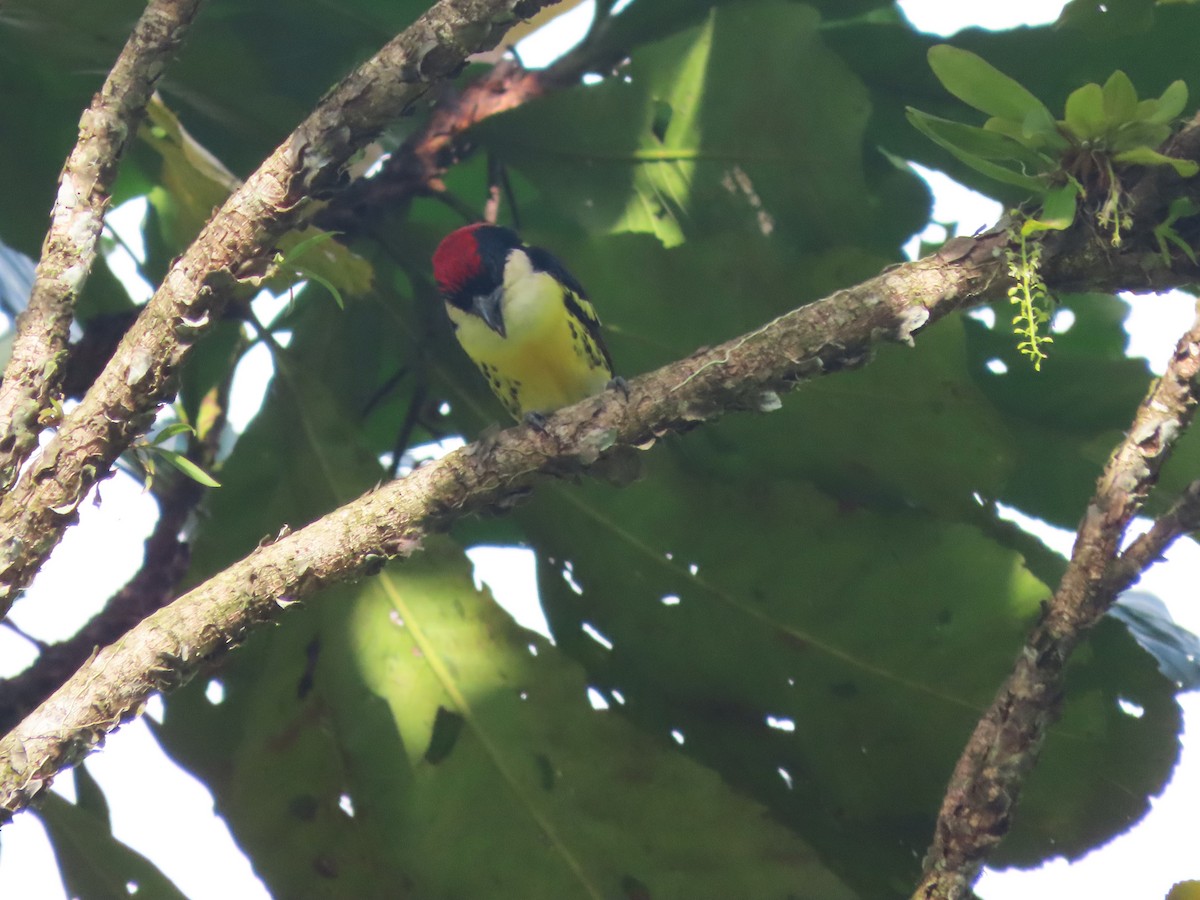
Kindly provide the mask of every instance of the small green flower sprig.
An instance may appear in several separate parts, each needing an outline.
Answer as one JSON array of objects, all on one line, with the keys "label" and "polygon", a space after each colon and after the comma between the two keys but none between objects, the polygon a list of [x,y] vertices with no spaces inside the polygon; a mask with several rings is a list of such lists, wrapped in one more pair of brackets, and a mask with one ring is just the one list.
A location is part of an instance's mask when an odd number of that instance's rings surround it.
[{"label": "small green flower sprig", "polygon": [[[1009,257],[1010,267],[1020,273],[1012,299],[1021,306],[1014,322],[1021,352],[1039,368],[1051,339],[1038,329],[1047,322],[1053,303],[1036,273],[1040,255],[1037,233],[1071,227],[1080,209],[1090,210],[1115,247],[1133,224],[1118,170],[1130,166],[1171,166],[1181,177],[1192,177],[1200,168],[1195,162],[1165,155],[1156,149],[1170,136],[1173,124],[1187,105],[1188,91],[1184,81],[1176,80],[1158,98],[1140,100],[1128,76],[1118,69],[1102,86],[1092,82],[1074,91],[1067,99],[1063,118],[1056,120],[1045,105],[1026,88],[973,53],[944,44],[931,47],[927,58],[935,75],[952,95],[989,116],[981,128],[907,108],[909,122],[968,166],[993,179],[1028,191],[1040,203],[1037,214],[1022,216]],[[1174,220],[1154,229],[1161,248],[1180,242],[1170,229]]]}]

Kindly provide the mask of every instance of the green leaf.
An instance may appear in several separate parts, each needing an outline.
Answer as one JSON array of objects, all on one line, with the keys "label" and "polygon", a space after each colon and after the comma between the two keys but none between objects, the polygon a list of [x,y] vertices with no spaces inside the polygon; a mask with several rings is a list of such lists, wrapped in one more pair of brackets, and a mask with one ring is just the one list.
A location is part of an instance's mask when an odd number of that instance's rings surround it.
[{"label": "green leaf", "polygon": [[1048,192],[1045,196],[1039,216],[1026,219],[1022,226],[1022,231],[1026,235],[1045,230],[1064,230],[1072,225],[1075,218],[1079,188],[1077,183],[1073,182]]},{"label": "green leaf", "polygon": [[71,896],[86,898],[123,898],[131,895],[128,885],[135,884],[137,896],[163,900],[186,900],[184,894],[150,861],[113,837],[103,809],[91,801],[92,809],[72,804],[53,792],[47,792],[36,813],[44,824],[60,868],[65,885]]},{"label": "green leaf", "polygon": [[1102,90],[1104,114],[1109,126],[1113,128],[1136,117],[1138,99],[1136,90],[1128,76],[1122,70],[1115,70],[1105,83]]},{"label": "green leaf", "polygon": [[1192,248],[1174,228],[1175,222],[1182,218],[1187,218],[1200,213],[1200,209],[1190,197],[1176,197],[1170,204],[1166,219],[1154,227],[1154,233],[1165,265],[1170,265],[1170,252],[1168,242],[1178,248],[1194,265],[1197,260],[1195,252]]},{"label": "green leaf", "polygon": [[200,484],[210,488],[220,488],[221,484],[194,462],[180,453],[162,448],[155,448],[155,453],[164,458],[177,469],[185,475]]},{"label": "green leaf", "polygon": [[1041,101],[1018,82],[1001,72],[976,54],[948,44],[940,44],[929,49],[928,58],[930,66],[947,91],[969,105],[989,115],[1021,122],[1028,131],[1053,130],[1053,117]]},{"label": "green leaf", "polygon": [[1067,99],[1065,107],[1065,123],[1080,141],[1093,141],[1104,134],[1108,124],[1105,113],[1104,92],[1099,84],[1089,83],[1072,92]]},{"label": "green leaf", "polygon": [[[964,148],[963,144],[988,147],[990,152],[999,147],[998,143],[985,144],[980,135],[989,135],[997,141],[1003,140],[1012,145],[1021,146],[1005,135],[970,126],[933,116],[910,107],[907,111],[908,118],[912,125],[964,163],[979,172],[1004,183],[1021,188],[1031,193],[1042,195],[1049,187],[1045,182],[1015,169],[995,163]],[[1047,159],[1045,168],[1052,168],[1053,164]],[[1016,159],[1015,149],[1009,159]]]},{"label": "green leaf", "polygon": [[1156,147],[1160,145],[1170,136],[1171,130],[1170,126],[1152,123],[1146,120],[1136,120],[1122,123],[1110,135],[1105,147],[1111,152],[1116,153],[1135,148],[1141,145]]},{"label": "green leaf", "polygon": [[310,233],[306,236],[300,232],[295,235],[296,241],[281,257],[278,262],[279,267],[288,267],[300,261],[311,250],[335,238],[338,234],[337,232],[323,231],[316,229],[309,229]]},{"label": "green leaf", "polygon": [[[529,189],[521,217],[527,220],[535,203],[549,235],[581,230],[591,234],[650,233],[668,245],[734,230],[765,240],[784,232],[796,235],[803,249],[864,245],[890,254],[904,230],[919,226],[912,215],[922,207],[924,190],[912,177],[863,146],[862,137],[870,111],[857,80],[825,45],[820,21],[810,6],[783,2],[746,2],[720,5],[696,27],[639,48],[619,74],[598,84],[559,92],[482,123],[471,133],[488,152],[505,161]],[[779,74],[749,93],[721,89],[758,64]],[[883,197],[893,211],[881,216],[868,214]],[[796,178],[797,172],[823,172],[820,178]],[[843,188],[835,196],[825,189],[835,183]],[[823,85],[818,97],[805,85]],[[639,9],[635,3],[616,20]]]},{"label": "green leaf", "polygon": [[1182,80],[1176,80],[1170,84],[1156,102],[1156,109],[1146,120],[1156,124],[1169,124],[1181,115],[1187,104],[1188,98],[1188,89],[1186,83]]},{"label": "green leaf", "polygon": [[81,762],[72,771],[77,800],[76,806],[93,816],[111,832],[111,823],[110,812],[106,796],[85,763]]},{"label": "green leaf", "polygon": [[300,277],[318,283],[328,291],[331,295],[339,309],[345,310],[345,302],[340,291],[334,284],[324,277],[304,268],[297,268],[295,271]]},{"label": "green leaf", "polygon": [[[206,780],[231,828],[274,895],[338,898],[384,896],[397,884],[420,897],[616,897],[640,893],[666,897],[747,896],[851,899],[856,895],[827,870],[810,847],[710,771],[676,752],[665,736],[641,733],[620,716],[591,709],[583,671],[546,640],[520,627],[474,584],[467,557],[448,538],[434,535],[419,553],[357,584],[341,585],[289,612],[277,628],[261,630],[219,672],[225,696],[218,706],[206,700],[202,682],[169,696],[161,736],[171,753]],[[339,314],[325,304],[311,304],[294,321],[294,342],[276,357],[276,379],[264,408],[240,439],[223,471],[226,488],[214,497],[193,556],[198,571],[212,571],[251,548],[280,521],[301,523],[378,483],[380,468],[342,402],[320,378],[331,327],[341,328],[362,310]]]},{"label": "green leaf", "polygon": [[1150,166],[1170,165],[1181,177],[1190,177],[1200,172],[1200,166],[1196,162],[1167,156],[1148,146],[1140,146],[1115,154],[1113,160],[1117,163]]},{"label": "green leaf", "polygon": [[189,433],[193,433],[193,429],[191,425],[186,422],[179,421],[170,424],[161,429],[150,438],[149,443],[152,446],[157,446],[174,437],[180,434]]}]

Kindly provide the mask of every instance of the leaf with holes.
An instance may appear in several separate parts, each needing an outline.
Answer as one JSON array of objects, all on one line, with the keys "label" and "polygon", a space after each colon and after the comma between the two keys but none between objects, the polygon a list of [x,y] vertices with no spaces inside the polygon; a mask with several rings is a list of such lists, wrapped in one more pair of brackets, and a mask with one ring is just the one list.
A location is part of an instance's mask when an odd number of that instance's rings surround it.
[{"label": "leaf with holes", "polygon": [[[222,689],[207,699],[202,683],[170,696],[160,736],[174,755],[208,784],[239,842],[275,896],[389,897],[398,885],[420,897],[612,898],[634,883],[655,895],[851,898],[856,895],[824,868],[808,845],[702,767],[616,716],[589,707],[583,671],[542,638],[521,628],[472,582],[469,561],[450,540],[427,538],[422,552],[356,585],[337,586],[306,602],[229,658],[218,675]],[[222,473],[226,487],[214,501],[196,548],[196,567],[205,572],[248,550],[280,520],[300,524],[375,484],[379,465],[354,439],[356,432],[312,367],[306,350],[326,342],[325,312],[297,330],[290,348],[276,356],[276,382],[266,406],[236,446]]]}]

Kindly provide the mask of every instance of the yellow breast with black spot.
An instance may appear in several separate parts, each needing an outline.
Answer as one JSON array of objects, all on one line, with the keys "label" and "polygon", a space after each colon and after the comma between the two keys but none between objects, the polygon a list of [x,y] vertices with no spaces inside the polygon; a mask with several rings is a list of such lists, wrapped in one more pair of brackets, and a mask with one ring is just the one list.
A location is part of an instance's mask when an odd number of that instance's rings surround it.
[{"label": "yellow breast with black spot", "polygon": [[531,412],[545,414],[603,390],[612,377],[611,365],[598,330],[600,324],[589,301],[548,273],[535,269],[525,251],[512,250],[505,264],[502,309],[505,337],[493,330],[481,319],[447,302],[447,312],[455,326],[457,338],[509,412],[518,419]]}]

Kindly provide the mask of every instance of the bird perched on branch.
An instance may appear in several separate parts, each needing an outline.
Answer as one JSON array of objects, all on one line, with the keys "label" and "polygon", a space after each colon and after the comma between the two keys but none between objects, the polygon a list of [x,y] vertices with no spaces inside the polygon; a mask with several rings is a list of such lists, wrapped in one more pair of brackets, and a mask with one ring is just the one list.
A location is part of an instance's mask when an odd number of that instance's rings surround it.
[{"label": "bird perched on branch", "polygon": [[611,358],[601,335],[599,318],[581,285],[552,254],[543,249],[524,245],[514,231],[480,222],[457,229],[442,240],[433,257],[433,272],[460,344],[481,371],[497,396],[514,417],[537,423],[548,413],[599,392],[611,383],[623,389],[624,381],[613,378]]}]

